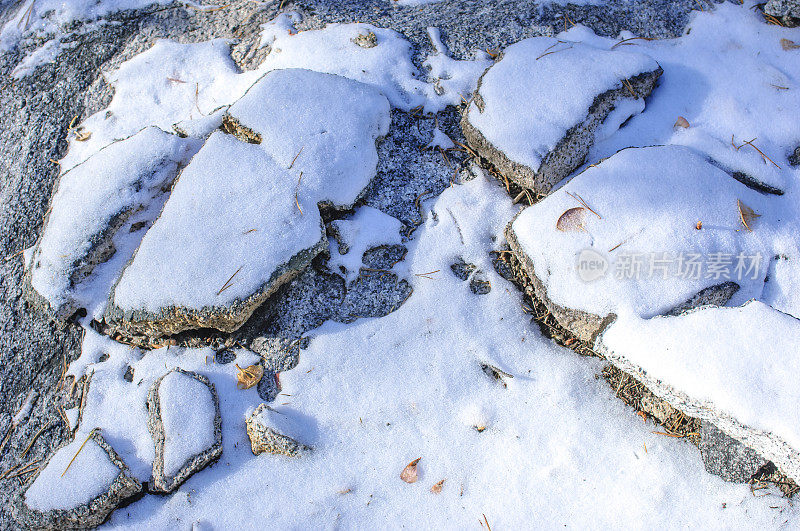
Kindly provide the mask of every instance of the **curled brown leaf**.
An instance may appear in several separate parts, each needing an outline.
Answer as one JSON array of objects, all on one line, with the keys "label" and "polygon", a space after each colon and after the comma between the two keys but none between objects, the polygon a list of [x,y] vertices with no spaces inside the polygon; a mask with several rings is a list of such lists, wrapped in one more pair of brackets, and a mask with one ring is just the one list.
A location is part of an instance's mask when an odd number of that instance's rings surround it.
[{"label": "curled brown leaf", "polygon": [[441,493],[445,479],[442,479],[431,487],[430,491],[434,494],[438,494]]},{"label": "curled brown leaf", "polygon": [[237,375],[237,389],[248,389],[258,384],[263,376],[264,370],[260,364],[256,364],[243,368],[239,367],[237,363],[236,367],[239,371]]},{"label": "curled brown leaf", "polygon": [[755,213],[755,211],[740,200],[737,200],[737,204],[741,222],[747,230],[752,232],[752,226],[753,222],[756,218],[760,217],[760,214]]},{"label": "curled brown leaf", "polygon": [[789,39],[783,38],[780,41],[783,50],[787,51],[800,48],[800,45],[799,45]]},{"label": "curled brown leaf", "polygon": [[557,230],[565,232],[579,232],[584,230],[584,223],[586,215],[586,209],[583,207],[575,207],[567,210],[558,218],[556,225]]},{"label": "curled brown leaf", "polygon": [[674,127],[689,128],[690,126],[689,122],[683,116],[679,116],[673,126]]},{"label": "curled brown leaf", "polygon": [[404,482],[409,483],[415,483],[418,479],[418,464],[421,458],[417,458],[408,464],[403,470],[400,475],[400,477]]}]

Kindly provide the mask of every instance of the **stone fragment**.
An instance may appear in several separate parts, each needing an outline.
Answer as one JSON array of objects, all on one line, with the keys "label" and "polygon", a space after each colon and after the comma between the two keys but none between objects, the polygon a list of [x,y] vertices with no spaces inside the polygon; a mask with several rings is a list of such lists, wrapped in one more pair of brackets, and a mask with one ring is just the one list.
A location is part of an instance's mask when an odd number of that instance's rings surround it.
[{"label": "stone fragment", "polygon": [[276,416],[281,415],[263,402],[253,413],[246,418],[247,433],[251,443],[251,448],[254,455],[258,455],[265,452],[293,457],[298,457],[313,450],[311,448],[280,432],[274,428]]}]

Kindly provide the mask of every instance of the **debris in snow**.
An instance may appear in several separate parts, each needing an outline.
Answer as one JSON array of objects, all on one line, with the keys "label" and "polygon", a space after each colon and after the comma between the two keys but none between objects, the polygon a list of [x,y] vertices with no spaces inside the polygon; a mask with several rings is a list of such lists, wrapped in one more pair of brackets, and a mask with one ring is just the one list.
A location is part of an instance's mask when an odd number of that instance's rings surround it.
[{"label": "debris in snow", "polygon": [[246,419],[246,427],[253,454],[258,455],[265,452],[293,457],[298,457],[312,451],[312,448],[301,443],[277,430],[275,419],[282,414],[270,408],[267,404],[261,403]]},{"label": "debris in snow", "polygon": [[219,400],[214,386],[205,376],[175,368],[157,380],[149,390],[147,405],[149,413],[148,428],[155,444],[155,458],[153,464],[153,490],[160,492],[171,492],[192,475],[202,469],[222,454],[222,438]]},{"label": "debris in snow", "polygon": [[599,49],[586,44],[547,37],[537,37],[524,40],[508,47],[500,60],[488,69],[481,78],[478,89],[462,120],[462,127],[469,144],[478,154],[491,162],[500,173],[522,186],[546,195],[555,185],[583,163],[597,133],[604,137],[610,136],[611,130],[600,129],[604,122],[612,123],[615,131],[624,121],[645,108],[641,100],[650,94],[662,70],[654,60],[638,52]]},{"label": "debris in snow", "polygon": [[109,514],[121,504],[138,495],[142,490],[142,484],[134,477],[120,457],[103,438],[97,430],[92,430],[86,439],[76,439],[62,446],[42,465],[16,500],[12,509],[12,515],[16,523],[27,528],[68,529],[96,527],[105,521]]},{"label": "debris in snow", "polygon": [[244,390],[244,389],[248,389],[258,384],[261,380],[264,374],[264,369],[262,364],[255,364],[241,369],[237,364],[236,366],[238,370],[237,379],[237,388]]}]

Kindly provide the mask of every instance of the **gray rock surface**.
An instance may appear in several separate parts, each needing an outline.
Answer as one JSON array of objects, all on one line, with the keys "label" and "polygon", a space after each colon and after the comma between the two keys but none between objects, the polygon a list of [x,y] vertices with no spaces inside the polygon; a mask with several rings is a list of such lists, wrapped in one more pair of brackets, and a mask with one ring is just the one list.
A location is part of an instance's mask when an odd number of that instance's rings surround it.
[{"label": "gray rock surface", "polygon": [[86,503],[70,509],[54,509],[46,511],[40,511],[30,508],[25,501],[25,494],[49,463],[49,459],[40,467],[39,472],[29,479],[16,498],[11,509],[13,518],[18,525],[28,529],[82,529],[95,527],[103,523],[118,506],[133,499],[142,492],[143,486],[130,472],[127,466],[113,449],[103,438],[98,431],[94,431],[89,439],[95,443],[105,452],[109,461],[119,469],[119,473],[105,492]]},{"label": "gray rock surface", "polygon": [[[153,478],[151,490],[155,492],[168,493],[174,490],[195,473],[201,470],[213,461],[219,458],[222,453],[221,417],[219,407],[219,399],[214,385],[204,376],[192,372],[174,369],[153,383],[148,393],[147,407],[148,411],[148,427],[155,445],[155,458],[153,464]],[[166,408],[177,408],[182,409],[193,406],[193,397],[187,396],[185,403],[178,404],[172,403],[161,403],[159,395],[160,387],[165,378],[176,373],[195,380],[206,386],[213,402],[214,411],[213,417],[200,420],[213,425],[214,442],[201,451],[188,458],[176,473],[170,474],[165,465],[166,444],[179,445],[184,444],[182,439],[194,437],[195,433],[167,433],[162,417]],[[208,426],[197,426],[198,431]]]},{"label": "gray rock surface", "polygon": [[[67,128],[75,115],[79,121],[108,105],[112,92],[102,73],[147,48],[159,37],[190,43],[217,37],[234,39],[233,58],[242,69],[253,69],[270,49],[258,47],[260,26],[279,13],[279,1],[262,6],[245,0],[236,0],[227,8],[205,12],[189,8],[180,3],[109,15],[110,24],[96,25],[89,30],[66,36],[64,42],[74,45],[21,80],[12,80],[8,75],[23,58],[45,43],[42,37],[25,38],[15,50],[0,54],[0,206],[0,397],[0,433],[7,433],[13,415],[33,387],[43,391],[27,423],[14,428],[0,456],[3,471],[16,464],[16,458],[39,429],[50,423],[27,454],[32,459],[46,458],[69,434],[57,411],[61,367],[79,355],[81,330],[73,324],[63,329],[29,306],[22,294],[23,265],[20,256],[5,259],[36,243],[59,168],[49,160],[63,158],[67,147]],[[304,14],[301,30],[336,22],[365,22],[398,30],[413,42],[417,65],[431,49],[426,30],[427,26],[441,27],[444,43],[456,58],[466,58],[475,49],[496,49],[525,37],[555,33],[564,27],[566,19],[585,24],[603,35],[617,35],[624,29],[645,37],[662,38],[680,36],[697,4],[694,0],[656,0],[643,4],[614,0],[602,6],[542,5],[526,0],[455,0],[408,8],[383,0],[301,0],[285,6]],[[414,200],[421,192],[441,193],[453,173],[436,152],[418,152],[429,141],[434,119],[415,119],[395,110],[392,119],[395,128],[383,142],[375,188],[364,202],[399,218],[410,227],[421,221]],[[285,303],[310,284],[318,300],[302,298],[282,313],[276,304],[253,316],[250,337],[274,338],[282,346],[264,350],[262,354],[277,366],[289,366],[296,358],[297,340],[304,331],[319,325],[339,302],[344,285],[330,275],[308,270],[273,298]],[[8,481],[0,492],[0,529],[14,528],[9,501],[21,487]],[[439,115],[440,128],[456,141],[464,141],[457,128],[458,113],[449,110]],[[22,2],[9,0],[0,2],[0,24],[12,17]],[[85,26],[76,22],[74,30]]]},{"label": "gray rock surface", "polygon": [[253,454],[258,455],[262,453],[266,453],[297,457],[312,451],[312,448],[301,443],[288,436],[281,433],[271,426],[268,418],[271,414],[280,415],[276,412],[273,412],[267,404],[261,403],[246,419],[246,427]]},{"label": "gray rock surface", "polygon": [[796,0],[769,0],[764,7],[764,12],[769,15],[776,17],[790,17],[800,19],[800,1]]},{"label": "gray rock surface", "polygon": [[745,446],[718,429],[712,422],[702,421],[700,425],[700,439],[699,448],[706,470],[710,473],[720,476],[726,481],[743,483],[749,481],[756,473],[760,469],[769,462],[753,450]]}]

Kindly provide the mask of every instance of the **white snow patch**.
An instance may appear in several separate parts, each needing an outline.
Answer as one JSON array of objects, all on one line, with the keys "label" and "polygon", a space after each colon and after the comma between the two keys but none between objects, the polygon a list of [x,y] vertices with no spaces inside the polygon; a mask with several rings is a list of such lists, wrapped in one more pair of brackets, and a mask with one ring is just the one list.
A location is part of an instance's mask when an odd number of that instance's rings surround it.
[{"label": "white snow patch", "polygon": [[[107,491],[121,471],[110,459],[108,455],[92,438],[80,449],[86,438],[82,437],[76,439],[56,452],[25,494],[25,502],[32,509],[44,512],[55,509],[68,510],[87,503]],[[74,456],[75,460],[69,465]]]},{"label": "white snow patch", "polygon": [[475,58],[471,60],[457,60],[450,57],[447,48],[442,42],[440,29],[432,27],[427,28],[428,35],[434,49],[434,53],[428,56],[423,63],[424,68],[429,69],[429,80],[433,83],[434,93],[439,96],[434,106],[432,101],[425,109],[436,113],[448,105],[456,106],[469,100],[480,76],[493,63],[486,52],[478,51]]},{"label": "white snow patch", "polygon": [[402,222],[372,207],[365,206],[359,208],[351,218],[340,220],[336,220],[332,222],[349,248],[347,254],[340,254],[336,245],[331,246],[331,257],[328,262],[329,269],[338,270],[340,266],[344,266],[348,272],[348,276],[352,278],[362,265],[362,258],[365,251],[372,247],[384,244],[400,244],[402,240],[400,233],[403,227]]},{"label": "white snow patch", "polygon": [[164,377],[160,384],[158,392],[161,416],[165,436],[164,449],[164,472],[167,477],[174,477],[188,460],[212,447],[216,441],[214,423],[216,409],[210,389],[203,383],[189,375],[179,372],[171,372]]}]

